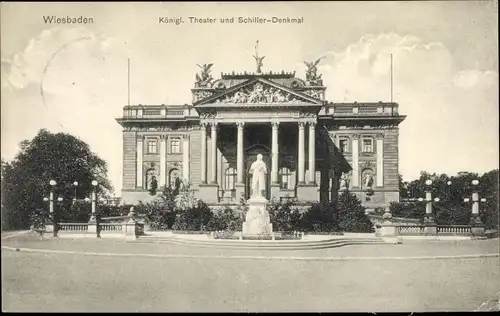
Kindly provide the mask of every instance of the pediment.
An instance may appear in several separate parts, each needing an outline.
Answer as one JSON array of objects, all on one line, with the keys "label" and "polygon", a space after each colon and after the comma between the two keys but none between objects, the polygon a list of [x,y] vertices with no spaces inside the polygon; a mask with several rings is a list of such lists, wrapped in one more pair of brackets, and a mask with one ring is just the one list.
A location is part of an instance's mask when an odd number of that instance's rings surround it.
[{"label": "pediment", "polygon": [[307,104],[318,105],[322,104],[322,101],[309,95],[298,92],[276,83],[262,78],[258,78],[254,79],[251,79],[233,87],[204,99],[200,100],[197,105],[208,104],[260,104]]}]

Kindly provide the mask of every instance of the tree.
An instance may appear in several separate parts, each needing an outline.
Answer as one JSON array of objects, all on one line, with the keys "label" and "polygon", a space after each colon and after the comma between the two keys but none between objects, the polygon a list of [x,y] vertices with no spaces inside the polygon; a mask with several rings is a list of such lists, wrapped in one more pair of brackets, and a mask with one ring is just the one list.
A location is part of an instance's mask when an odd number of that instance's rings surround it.
[{"label": "tree", "polygon": [[339,197],[337,202],[338,216],[338,225],[340,230],[346,232],[372,232],[373,224],[365,213],[365,207],[362,206],[362,203],[356,195],[346,190]]},{"label": "tree", "polygon": [[56,221],[60,216],[62,212],[68,212],[75,192],[74,181],[78,181],[77,196],[81,198],[89,196],[93,189],[91,182],[96,179],[100,185],[96,188],[97,194],[105,194],[113,189],[107,177],[107,166],[106,162],[93,153],[85,142],[69,134],[63,133],[54,134],[43,129],[30,141],[23,141],[20,151],[10,163],[2,162],[2,214],[5,225],[12,229],[21,229],[29,227],[32,213],[40,209],[48,209],[48,203],[43,201],[43,197],[48,197],[51,189],[48,181],[55,180],[57,184],[54,188],[54,198],[63,197],[62,205],[55,203],[55,211]]}]

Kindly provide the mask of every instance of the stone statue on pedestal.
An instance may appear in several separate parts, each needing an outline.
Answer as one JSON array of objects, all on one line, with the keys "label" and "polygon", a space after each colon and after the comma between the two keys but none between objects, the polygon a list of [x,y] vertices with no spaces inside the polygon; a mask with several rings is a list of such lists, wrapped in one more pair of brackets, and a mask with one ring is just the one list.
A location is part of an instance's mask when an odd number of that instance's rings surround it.
[{"label": "stone statue on pedestal", "polygon": [[262,191],[265,191],[265,176],[267,173],[267,169],[266,165],[262,159],[263,159],[262,155],[258,153],[257,157],[257,161],[253,162],[249,170],[252,175],[252,191],[251,198],[263,198],[264,196]]},{"label": "stone statue on pedestal", "polygon": [[266,208],[268,202],[264,195],[266,182],[265,182],[267,171],[266,165],[262,159],[262,155],[259,154],[256,161],[251,164],[250,171],[252,175],[252,193],[251,198],[247,201],[248,209],[245,222],[243,224],[243,235],[268,235],[272,233],[272,225],[270,222],[269,214]]}]

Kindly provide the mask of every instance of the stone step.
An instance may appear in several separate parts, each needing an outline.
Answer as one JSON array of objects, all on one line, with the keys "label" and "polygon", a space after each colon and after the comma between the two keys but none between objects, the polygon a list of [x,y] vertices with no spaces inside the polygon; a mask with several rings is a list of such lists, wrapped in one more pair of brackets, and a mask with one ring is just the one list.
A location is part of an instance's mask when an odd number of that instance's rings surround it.
[{"label": "stone step", "polygon": [[350,239],[346,238],[340,239],[339,238],[335,239],[316,241],[274,241],[270,240],[264,241],[232,240],[192,240],[167,237],[142,236],[133,242],[140,243],[165,243],[190,246],[235,249],[250,249],[273,250],[295,250],[318,249],[331,248],[352,245],[383,244],[388,244],[380,238],[354,238]]}]

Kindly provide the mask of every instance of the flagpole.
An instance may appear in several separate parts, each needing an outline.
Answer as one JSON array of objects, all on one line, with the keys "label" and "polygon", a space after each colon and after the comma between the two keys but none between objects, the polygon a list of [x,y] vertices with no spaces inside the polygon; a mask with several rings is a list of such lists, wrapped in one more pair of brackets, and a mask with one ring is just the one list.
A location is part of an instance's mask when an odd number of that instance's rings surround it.
[{"label": "flagpole", "polygon": [[128,105],[130,105],[130,58],[128,58]]},{"label": "flagpole", "polygon": [[390,84],[391,92],[390,98],[391,104],[393,101],[393,56],[391,52],[390,59],[390,76],[391,76],[390,80]]}]

